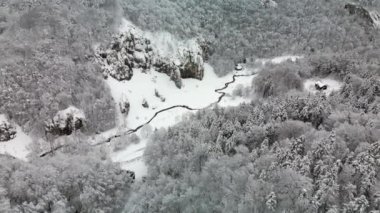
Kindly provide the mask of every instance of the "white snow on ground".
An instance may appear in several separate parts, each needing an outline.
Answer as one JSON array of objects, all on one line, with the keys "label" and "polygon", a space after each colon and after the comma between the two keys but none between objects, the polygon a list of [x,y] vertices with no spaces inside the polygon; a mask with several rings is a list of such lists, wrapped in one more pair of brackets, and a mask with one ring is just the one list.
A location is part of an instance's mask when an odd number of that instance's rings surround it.
[{"label": "white snow on ground", "polygon": [[135,175],[136,179],[140,179],[147,174],[147,168],[142,158],[148,140],[147,139],[143,139],[137,144],[132,144],[128,146],[125,150],[115,153],[111,156],[113,161],[115,162],[119,162],[121,165],[122,169],[133,171],[135,172]]},{"label": "white snow on ground", "polygon": [[294,62],[299,59],[301,59],[304,57],[302,56],[285,55],[283,56],[277,57],[270,59],[256,59],[256,63],[261,63],[262,65],[266,65],[267,63],[278,64],[285,62],[289,60],[293,62]]},{"label": "white snow on ground", "polygon": [[[245,69],[241,71],[236,71],[224,77],[218,77],[214,72],[213,68],[209,65],[205,63],[205,74],[202,81],[194,79],[182,79],[183,87],[179,90],[166,74],[159,73],[153,70],[146,73],[136,69],[132,78],[130,81],[118,81],[110,76],[106,81],[110,88],[112,96],[117,103],[121,100],[123,96],[127,96],[130,103],[130,110],[127,118],[121,117],[117,119],[124,121],[123,124],[132,129],[146,122],[158,111],[176,105],[185,105],[197,109],[202,109],[217,101],[220,95],[214,91],[223,87],[225,83],[231,81],[233,74],[242,75],[250,75],[259,71],[256,69]],[[254,76],[244,76],[242,77],[236,77],[236,81],[227,88],[223,92],[227,93],[220,104],[225,107],[230,106],[236,106],[242,103],[248,102],[251,100],[237,97],[232,97],[232,93],[239,84],[245,87],[250,86]],[[263,63],[280,63],[287,60],[295,60],[301,57],[297,56],[284,56],[272,59],[262,59]],[[170,118],[164,118],[171,121],[170,125],[184,113],[189,111],[185,109],[175,109],[170,111]],[[160,95],[166,99],[164,103],[159,98],[155,96],[155,89]],[[144,98],[150,107],[145,109],[142,105]],[[118,116],[123,116],[120,112]]]},{"label": "white snow on ground", "polygon": [[[20,126],[16,125],[16,129],[17,133],[15,138],[9,141],[4,142],[0,142],[0,154],[8,154],[19,159],[27,161],[27,156],[30,152],[28,148],[32,141],[32,139],[22,131],[22,129]],[[8,121],[4,115],[0,115],[0,123],[4,121]]]},{"label": "white snow on ground", "polygon": [[[152,69],[149,73],[144,73],[139,70],[135,70],[134,75],[130,81],[120,82],[110,77],[106,80],[111,89],[111,93],[116,102],[125,94],[128,98],[131,106],[128,118],[118,118],[121,120],[125,119],[127,128],[134,128],[148,121],[157,111],[176,105],[185,105],[194,108],[202,109],[209,106],[217,101],[221,94],[215,92],[215,90],[223,87],[226,82],[232,81],[233,74],[240,75],[252,75],[248,76],[236,77],[235,83],[231,84],[223,91],[227,94],[218,105],[225,107],[234,106],[249,102],[250,98],[234,97],[232,95],[233,91],[239,84],[245,87],[250,87],[253,79],[257,69],[244,69],[240,71],[236,71],[224,77],[218,77],[210,65],[205,64],[205,75],[202,81],[194,79],[183,79],[183,88],[179,90],[167,75],[156,72]],[[140,144],[134,144],[130,145],[124,150],[116,152],[111,155],[114,162],[120,162],[123,169],[134,171],[137,179],[141,178],[147,174],[147,169],[143,161],[142,157],[148,139],[142,136]],[[153,129],[166,128],[174,125],[182,120],[184,116],[192,112],[183,108],[176,108],[161,113],[149,124]],[[283,56],[278,58],[263,60],[263,66],[267,63],[281,63],[289,59],[293,61],[301,57],[295,56]],[[156,89],[166,100],[163,103],[155,94]],[[143,108],[142,103],[143,99],[147,100],[150,108]],[[115,133],[118,130],[110,130],[107,134]]]},{"label": "white snow on ground", "polygon": [[0,114],[0,123],[7,122],[8,122],[6,116],[2,114]]},{"label": "white snow on ground", "polygon": [[247,97],[234,97],[233,93],[235,89],[236,91],[237,87],[247,88],[251,88],[252,82],[256,75],[253,75],[259,71],[259,69],[252,69],[244,68],[244,69],[240,71],[236,71],[235,69],[234,74],[237,75],[249,75],[247,76],[236,77],[234,83],[229,85],[223,92],[227,94],[223,97],[223,98],[219,103],[218,105],[222,107],[231,107],[237,106],[244,103],[248,103],[252,100],[251,99]]},{"label": "white snow on ground", "polygon": [[[211,105],[217,101],[221,94],[214,91],[223,87],[226,83],[232,81],[233,75],[247,75],[249,76],[236,77],[236,81],[223,90],[226,94],[219,105],[225,107],[234,106],[251,101],[249,98],[233,97],[232,93],[237,86],[250,87],[255,74],[259,71],[257,68],[249,68],[247,67],[223,77],[218,77],[210,65],[205,64],[205,70],[204,77],[201,81],[194,79],[182,79],[183,87],[179,90],[167,75],[152,70],[144,74],[141,70],[134,70],[134,74],[131,80],[122,82],[110,77],[106,81],[110,88],[112,96],[117,104],[123,96],[127,97],[130,103],[130,110],[126,119],[120,112],[118,115],[119,127],[100,135],[105,138],[114,134],[126,126],[131,130],[147,122],[157,111],[177,105],[185,105],[195,109],[202,109]],[[178,40],[172,35],[165,32],[152,33],[143,31],[124,18],[120,31],[122,32],[131,31],[135,34],[143,35],[151,40],[153,48],[159,51],[156,54],[167,57],[176,58],[182,47],[198,53],[198,46],[195,39],[185,41]],[[111,154],[112,161],[121,163],[123,169],[134,171],[137,179],[139,179],[147,174],[147,169],[142,158],[148,137],[142,135],[140,130],[137,134],[141,140],[139,144],[132,144],[126,147],[126,149]],[[182,120],[188,114],[194,112],[183,108],[176,108],[161,113],[149,124],[153,129],[166,128],[174,125]],[[264,66],[268,63],[279,64],[288,60],[295,61],[302,58],[301,56],[283,56],[270,59],[256,59],[255,66]],[[155,97],[155,89],[166,101],[162,102],[159,97]],[[148,102],[149,108],[144,108],[142,105],[144,99]]]},{"label": "white snow on ground", "polygon": [[[221,78],[217,77],[210,65],[205,65],[205,72],[204,79],[201,81],[194,79],[182,79],[183,88],[179,89],[175,86],[174,82],[170,80],[170,77],[164,74],[152,70],[148,73],[144,73],[139,70],[135,70],[134,74],[131,80],[122,82],[110,77],[106,81],[110,88],[112,96],[117,103],[120,101],[123,96],[127,96],[130,103],[130,110],[127,118],[119,118],[119,120],[125,120],[125,124],[130,128],[135,128],[149,120],[157,111],[176,105],[186,105],[193,108],[205,108],[218,99],[219,94],[215,93],[215,89],[223,87],[224,83],[232,79],[232,74]],[[163,103],[160,98],[155,96],[155,90],[157,90],[160,95],[166,99]],[[147,102],[150,108],[144,108],[142,105],[144,98]],[[119,116],[122,116],[119,112]]]},{"label": "white snow on ground", "polygon": [[[137,69],[134,73],[134,75],[130,81],[121,82],[111,77],[106,80],[111,89],[111,93],[116,103],[125,93],[130,103],[130,110],[127,118],[122,117],[118,120],[125,120],[127,128],[135,128],[149,120],[157,111],[176,105],[186,105],[190,107],[199,109],[207,107],[218,100],[220,94],[215,92],[215,89],[222,88],[225,83],[232,80],[232,74],[221,78],[217,77],[211,66],[205,64],[205,74],[202,81],[194,79],[182,79],[183,87],[179,90],[168,76],[152,70],[150,73],[143,73]],[[147,138],[141,138],[142,141],[138,145],[133,144],[128,146],[125,150],[114,153],[111,155],[114,162],[120,162],[123,169],[134,171],[137,179],[141,178],[147,174],[147,170],[142,158],[143,153],[146,145]],[[186,114],[191,113],[189,110],[182,108],[176,108],[160,113],[150,124],[153,129],[165,128],[172,126],[181,121]],[[162,102],[159,98],[155,96],[155,90],[157,90],[161,96],[165,98],[165,102]],[[116,128],[107,132],[103,137],[109,136],[118,131]],[[142,103],[143,99],[147,100],[150,108],[143,108]],[[118,115],[123,116],[120,112]]]},{"label": "white snow on ground", "polygon": [[337,81],[333,79],[328,78],[325,78],[321,79],[309,79],[304,82],[304,88],[306,91],[314,94],[318,92],[315,87],[315,85],[318,81],[319,82],[323,85],[327,85],[327,89],[323,91],[326,95],[330,95],[333,91],[339,91],[343,85],[342,82]]}]

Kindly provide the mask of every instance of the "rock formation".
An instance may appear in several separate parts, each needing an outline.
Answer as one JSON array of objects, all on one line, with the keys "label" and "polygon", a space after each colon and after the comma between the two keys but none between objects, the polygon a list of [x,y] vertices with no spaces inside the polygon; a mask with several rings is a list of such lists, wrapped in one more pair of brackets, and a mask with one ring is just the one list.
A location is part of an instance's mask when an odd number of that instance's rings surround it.
[{"label": "rock formation", "polygon": [[142,104],[143,107],[145,108],[149,108],[149,105],[147,101],[145,100],[147,99],[143,99]]},{"label": "rock formation", "polygon": [[98,50],[97,57],[99,62],[102,66],[102,70],[105,77],[109,75],[120,81],[125,80],[130,80],[133,75],[133,68],[140,68],[144,70],[150,69],[152,62],[153,54],[152,49],[150,46],[150,41],[137,34],[133,31],[127,31],[129,32],[122,33],[114,37],[114,39],[110,45],[106,50]]},{"label": "rock formation", "polygon": [[204,61],[208,58],[210,53],[209,44],[205,39],[194,39],[182,43],[185,44],[171,51],[171,55],[161,54],[160,45],[152,45],[150,40],[139,30],[133,26],[129,26],[127,31],[116,36],[109,46],[106,48],[99,47],[96,51],[97,55],[97,62],[101,65],[102,71],[105,77],[111,76],[119,81],[130,80],[133,75],[134,69],[140,69],[144,71],[154,68],[156,71],[167,74],[175,83],[178,88],[182,87],[181,78],[193,78],[202,80],[204,75]]},{"label": "rock formation", "polygon": [[380,15],[379,13],[375,11],[371,11],[371,10],[362,6],[355,4],[349,3],[345,5],[345,9],[352,15],[356,15],[361,18],[370,26],[372,26],[376,28],[380,28]]},{"label": "rock formation", "polygon": [[315,84],[315,88],[318,92],[319,91],[327,90],[328,86],[327,84],[323,84],[319,81],[318,80]]},{"label": "rock formation", "polygon": [[153,66],[154,66],[157,72],[163,73],[168,75],[178,88],[182,88],[182,84],[181,75],[178,64],[177,66],[174,61],[169,59],[170,58],[158,57],[155,61]]},{"label": "rock formation", "polygon": [[10,123],[5,117],[4,115],[0,115],[0,142],[5,142],[14,139],[16,136],[16,130],[15,126]]},{"label": "rock formation", "polygon": [[161,100],[161,102],[165,102],[167,100],[157,91],[159,90],[155,89],[155,96]]},{"label": "rock formation", "polygon": [[278,5],[276,1],[272,0],[261,0],[261,2],[260,2],[263,7],[268,8],[276,8]]},{"label": "rock formation", "polygon": [[127,115],[129,114],[130,108],[130,103],[128,99],[125,94],[124,94],[121,99],[119,103],[120,111],[122,114]]},{"label": "rock formation", "polygon": [[193,52],[189,50],[185,50],[182,54],[180,67],[179,69],[181,74],[181,78],[194,78],[200,80],[202,80],[204,75],[204,63],[201,52]]},{"label": "rock formation", "polygon": [[62,136],[63,135],[70,135],[75,131],[81,129],[84,125],[85,120],[85,116],[83,112],[75,107],[71,106],[66,109],[58,112],[54,117],[54,118],[49,121],[48,120],[45,124],[45,132],[50,134]]}]

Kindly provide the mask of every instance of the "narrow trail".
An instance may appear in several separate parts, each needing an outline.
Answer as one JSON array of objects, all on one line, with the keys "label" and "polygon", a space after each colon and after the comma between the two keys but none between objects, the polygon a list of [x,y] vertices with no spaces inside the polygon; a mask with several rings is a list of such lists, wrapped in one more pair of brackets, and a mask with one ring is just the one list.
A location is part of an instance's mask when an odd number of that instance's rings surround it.
[{"label": "narrow trail", "polygon": [[[135,133],[145,126],[149,124],[160,114],[167,111],[178,108],[182,108],[186,109],[190,111],[197,111],[211,108],[212,107],[219,103],[224,98],[226,94],[223,90],[227,89],[231,84],[235,83],[237,77],[248,77],[256,75],[255,73],[253,74],[235,74],[232,76],[232,80],[228,82],[226,82],[222,88],[216,89],[214,91],[219,94],[218,100],[205,107],[201,108],[193,108],[186,105],[177,105],[173,106],[157,111],[149,120],[144,123],[133,129],[129,129],[122,133],[118,134],[116,134],[107,138],[102,141],[95,143],[91,144],[94,146],[110,143],[115,139]],[[44,157],[66,146],[59,146],[55,148],[55,149],[44,152],[39,155],[40,157]]]}]

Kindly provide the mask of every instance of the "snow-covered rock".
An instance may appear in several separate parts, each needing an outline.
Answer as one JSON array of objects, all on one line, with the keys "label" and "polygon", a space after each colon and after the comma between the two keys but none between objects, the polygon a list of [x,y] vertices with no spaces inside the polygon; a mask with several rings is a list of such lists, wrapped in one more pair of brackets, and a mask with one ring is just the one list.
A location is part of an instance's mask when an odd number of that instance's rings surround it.
[{"label": "snow-covered rock", "polygon": [[155,89],[155,96],[161,100],[161,102],[165,102],[166,99],[161,95],[157,89]]},{"label": "snow-covered rock", "polygon": [[380,16],[379,12],[368,9],[370,8],[363,7],[363,6],[351,3],[347,3],[345,6],[345,9],[352,15],[356,15],[360,17],[365,20],[367,24],[376,28],[380,28]]},{"label": "snow-covered rock", "polygon": [[176,70],[179,70],[181,78],[194,78],[202,81],[204,74],[204,61],[208,59],[210,53],[209,44],[206,40],[201,38],[195,39],[191,39],[186,41],[182,41],[177,39],[172,35],[166,32],[162,32],[150,33],[149,32],[145,35],[152,41],[152,46],[156,56],[157,56],[155,64],[159,67],[163,64],[169,64],[176,67]]},{"label": "snow-covered rock", "polygon": [[181,78],[194,78],[200,80],[202,80],[204,75],[204,64],[203,60],[202,55],[193,53],[194,52],[186,52],[188,53],[184,54],[183,60],[180,68]]},{"label": "snow-covered rock", "polygon": [[277,2],[273,0],[261,0],[261,2],[260,2],[263,7],[268,8],[274,8],[278,6]]},{"label": "snow-covered rock", "polygon": [[9,141],[15,138],[17,132],[15,126],[11,124],[8,120],[5,115],[0,114],[0,142]]},{"label": "snow-covered rock", "polygon": [[129,22],[125,20],[120,33],[114,37],[114,39],[108,47],[99,47],[96,49],[97,55],[97,61],[101,66],[103,73],[105,77],[111,76],[120,81],[131,79],[137,68],[145,72],[152,68],[159,72],[164,73],[169,76],[175,83],[178,88],[182,87],[181,78],[194,78],[202,81],[204,74],[204,60],[208,58],[210,51],[207,45],[210,43],[203,39],[194,39],[186,41],[180,41],[176,39],[169,33],[156,33],[144,32]]},{"label": "snow-covered rock", "polygon": [[125,80],[130,80],[133,75],[133,68],[141,68],[144,70],[150,69],[152,62],[153,54],[152,49],[150,46],[150,41],[138,33],[133,29],[129,29],[131,30],[116,35],[110,45],[106,48],[99,47],[97,50],[97,60],[101,65],[103,73],[106,77],[109,75],[120,81]]},{"label": "snow-covered rock", "polygon": [[342,86],[342,82],[337,81],[333,79],[328,78],[324,78],[322,79],[307,79],[304,83],[304,88],[306,91],[314,94],[318,92],[322,92],[326,94],[326,95],[330,95],[333,91],[338,91],[340,90]]},{"label": "snow-covered rock", "polygon": [[55,135],[70,135],[75,131],[81,129],[84,125],[85,120],[85,116],[82,110],[80,110],[73,106],[71,106],[67,108],[67,109],[59,111],[54,117],[53,119],[45,123],[45,131],[48,133]]},{"label": "snow-covered rock", "polygon": [[243,68],[244,67],[240,64],[236,64],[235,69],[237,71],[241,71]]},{"label": "snow-covered rock", "polygon": [[120,111],[121,113],[127,116],[130,110],[130,103],[126,95],[124,93],[121,97],[121,101],[120,99],[119,104]]},{"label": "snow-covered rock", "polygon": [[179,68],[175,63],[175,62],[167,58],[159,58],[155,61],[154,65],[157,71],[161,73],[163,73],[169,76],[172,81],[174,81],[175,84],[177,88],[182,88],[182,81],[181,74]]},{"label": "snow-covered rock", "polygon": [[149,105],[146,99],[143,99],[142,104],[143,107],[145,108],[149,108]]},{"label": "snow-covered rock", "polygon": [[315,83],[315,89],[319,91],[327,90],[328,86],[327,84],[323,84],[322,82],[318,81]]},{"label": "snow-covered rock", "polygon": [[197,40],[190,40],[187,44],[187,46],[182,46],[178,51],[178,58],[180,62],[180,68],[181,78],[194,78],[200,80],[202,80],[204,75],[204,57],[203,50],[199,44],[198,45]]}]

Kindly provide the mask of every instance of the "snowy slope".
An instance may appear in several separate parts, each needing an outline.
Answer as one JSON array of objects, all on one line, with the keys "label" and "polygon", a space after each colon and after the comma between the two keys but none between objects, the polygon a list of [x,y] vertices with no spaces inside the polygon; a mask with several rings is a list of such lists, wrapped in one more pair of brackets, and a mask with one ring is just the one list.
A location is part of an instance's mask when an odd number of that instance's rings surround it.
[{"label": "snowy slope", "polygon": [[[215,89],[221,88],[227,80],[233,77],[230,75],[222,78],[218,78],[210,66],[206,64],[204,80],[200,81],[195,79],[182,79],[183,87],[179,90],[166,74],[156,72],[152,70],[148,73],[144,73],[139,70],[135,70],[133,78],[129,81],[120,82],[110,76],[106,81],[110,88],[113,98],[117,103],[124,96],[128,97],[130,104],[130,110],[127,118],[121,117],[119,119],[130,128],[134,128],[146,122],[158,111],[176,105],[186,105],[195,108],[203,108],[218,100],[219,94],[215,93]],[[165,100],[164,102],[154,94],[156,90]],[[146,100],[149,106],[148,109],[142,106],[143,100]],[[123,116],[120,112],[118,116]]]},{"label": "snowy slope", "polygon": [[[30,152],[28,148],[32,141],[31,137],[25,134],[20,126],[16,125],[16,129],[17,133],[15,138],[9,141],[5,142],[0,142],[0,154],[8,154],[19,159],[23,160],[27,160],[27,156]],[[8,121],[4,115],[0,115],[0,123],[4,121]]]}]

